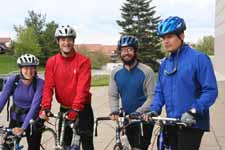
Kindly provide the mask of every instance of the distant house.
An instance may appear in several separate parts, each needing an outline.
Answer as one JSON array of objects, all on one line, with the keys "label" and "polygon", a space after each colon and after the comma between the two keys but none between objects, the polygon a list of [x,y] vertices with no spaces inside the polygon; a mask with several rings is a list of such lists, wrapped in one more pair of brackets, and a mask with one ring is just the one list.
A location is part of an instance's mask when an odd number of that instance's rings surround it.
[{"label": "distant house", "polygon": [[0,54],[2,54],[6,52],[7,48],[4,44],[0,44]]},{"label": "distant house", "polygon": [[91,52],[98,52],[96,51],[104,53],[106,55],[111,56],[116,51],[117,47],[114,45],[110,45],[94,44],[79,44],[74,46],[76,47],[74,48],[81,50],[87,50]]},{"label": "distant house", "polygon": [[11,38],[5,37],[7,38],[1,38],[0,36],[0,52],[1,54],[6,52],[6,50],[8,50],[10,48],[11,44]]}]

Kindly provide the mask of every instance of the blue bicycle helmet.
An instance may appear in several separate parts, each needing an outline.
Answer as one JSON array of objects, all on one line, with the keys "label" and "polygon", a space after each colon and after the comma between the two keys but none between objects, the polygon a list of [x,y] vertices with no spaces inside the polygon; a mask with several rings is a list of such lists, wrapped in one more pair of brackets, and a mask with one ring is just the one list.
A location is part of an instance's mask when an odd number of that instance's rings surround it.
[{"label": "blue bicycle helmet", "polygon": [[126,46],[133,47],[136,51],[138,48],[138,39],[136,37],[129,35],[126,35],[122,36],[118,42],[118,47],[119,51],[122,47],[128,47]]},{"label": "blue bicycle helmet", "polygon": [[179,17],[176,16],[172,17],[170,16],[159,24],[157,30],[158,36],[160,36],[160,37],[165,35],[168,34],[179,34],[183,32],[186,28],[186,25],[183,19]]}]

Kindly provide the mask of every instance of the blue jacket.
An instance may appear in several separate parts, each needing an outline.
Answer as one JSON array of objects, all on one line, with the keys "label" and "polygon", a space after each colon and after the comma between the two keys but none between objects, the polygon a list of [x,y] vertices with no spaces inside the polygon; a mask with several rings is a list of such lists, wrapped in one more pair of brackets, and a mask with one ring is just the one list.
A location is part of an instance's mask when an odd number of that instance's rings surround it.
[{"label": "blue jacket", "polygon": [[[153,102],[150,106],[150,110],[158,112],[160,114],[163,106],[165,103],[166,109],[167,117],[171,117],[180,118],[183,113],[194,107],[197,111],[197,124],[193,127],[208,131],[210,126],[209,121],[209,108],[215,101],[218,94],[217,84],[212,64],[208,56],[198,51],[193,49],[187,45],[184,45],[180,50],[178,58],[176,53],[172,54],[165,59],[160,66],[159,74],[157,84],[155,90],[155,94],[153,100]],[[174,74],[170,75],[166,74],[166,71],[171,72],[176,65],[177,70]]]}]

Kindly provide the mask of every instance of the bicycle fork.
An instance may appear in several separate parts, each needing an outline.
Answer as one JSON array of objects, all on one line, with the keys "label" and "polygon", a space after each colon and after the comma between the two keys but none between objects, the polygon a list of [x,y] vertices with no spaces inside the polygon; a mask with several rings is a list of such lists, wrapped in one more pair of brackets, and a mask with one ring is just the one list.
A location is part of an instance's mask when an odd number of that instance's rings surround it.
[{"label": "bicycle fork", "polygon": [[77,118],[75,122],[70,125],[71,129],[72,127],[73,135],[71,145],[72,145],[71,150],[80,150],[80,136],[77,131],[76,128],[78,124],[79,120],[79,118]]},{"label": "bicycle fork", "polygon": [[160,132],[159,139],[158,150],[172,150],[171,146],[169,146],[165,145],[164,138],[164,134],[163,127],[161,127]]},{"label": "bicycle fork", "polygon": [[[71,146],[67,146],[66,144],[65,149],[66,150],[80,150],[80,137],[77,132],[76,127],[76,126],[78,123],[78,119],[73,123],[69,124],[69,125],[73,132],[72,143],[71,141]],[[63,146],[64,144],[64,137],[66,124],[66,120],[64,118],[63,120],[61,130],[60,141],[59,139],[59,144],[57,144],[59,149],[62,150],[60,149],[64,150]]]}]

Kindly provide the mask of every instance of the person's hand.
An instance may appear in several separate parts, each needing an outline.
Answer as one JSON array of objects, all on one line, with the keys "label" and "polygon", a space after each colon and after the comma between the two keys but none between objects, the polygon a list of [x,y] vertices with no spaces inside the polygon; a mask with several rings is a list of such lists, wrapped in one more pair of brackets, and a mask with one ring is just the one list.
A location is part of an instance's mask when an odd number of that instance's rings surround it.
[{"label": "person's hand", "polygon": [[133,119],[131,118],[137,119],[141,117],[141,113],[139,112],[133,112],[129,114],[130,118]]},{"label": "person's hand", "polygon": [[110,113],[110,116],[111,120],[117,121],[119,117],[119,112],[117,111],[113,111],[115,112]]},{"label": "person's hand", "polygon": [[143,119],[148,122],[148,121],[152,121],[152,117],[157,117],[158,115],[159,114],[155,111],[151,111],[149,112],[148,112],[144,114],[143,115]]},{"label": "person's hand", "polygon": [[78,115],[78,111],[72,110],[71,111],[70,110],[66,116],[66,119],[72,121],[76,120],[76,119]]},{"label": "person's hand", "polygon": [[189,111],[184,113],[183,113],[181,117],[181,122],[185,123],[187,126],[192,126],[196,124],[196,115]]},{"label": "person's hand", "polygon": [[39,118],[43,119],[44,120],[48,120],[48,116],[50,115],[50,110],[48,109],[41,109],[39,112]]},{"label": "person's hand", "polygon": [[24,129],[23,128],[15,127],[15,129],[14,127],[12,131],[14,135],[19,136],[23,134],[24,133]]}]

